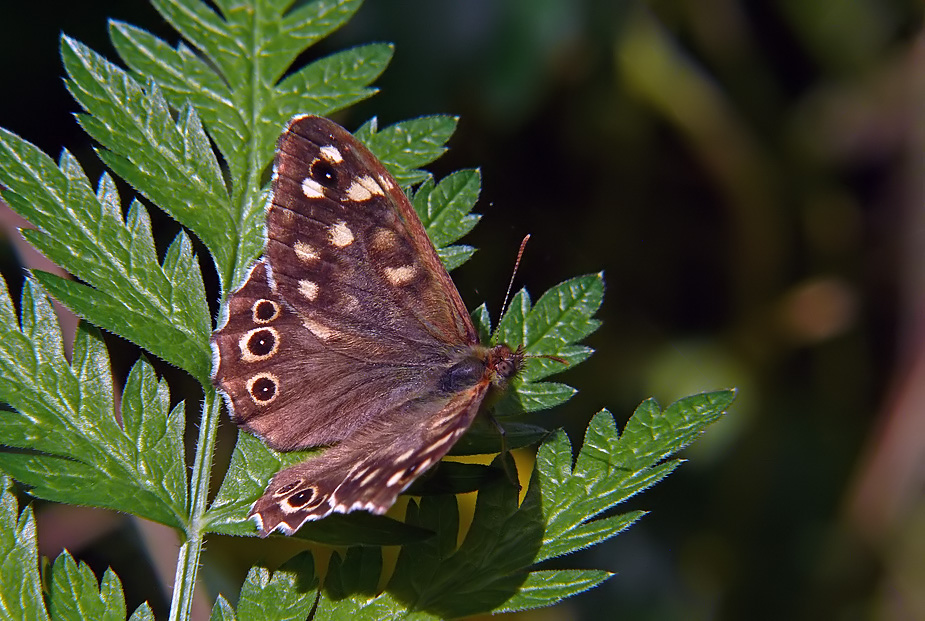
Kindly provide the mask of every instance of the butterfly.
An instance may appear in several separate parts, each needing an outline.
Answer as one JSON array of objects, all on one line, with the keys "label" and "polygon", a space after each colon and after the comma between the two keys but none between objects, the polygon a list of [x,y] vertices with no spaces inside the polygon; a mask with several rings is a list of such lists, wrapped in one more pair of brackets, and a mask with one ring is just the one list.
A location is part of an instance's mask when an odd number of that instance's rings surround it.
[{"label": "butterfly", "polygon": [[526,354],[505,344],[482,345],[465,306],[408,198],[380,161],[344,128],[324,118],[309,115],[293,117],[278,141],[267,213],[267,241],[264,253],[230,297],[212,339],[214,363],[213,382],[224,398],[232,420],[279,452],[328,446],[321,454],[278,472],[249,512],[263,537],[276,530],[291,535],[308,521],[361,509],[382,515],[414,480],[439,461],[470,426],[491,387],[503,389],[522,368]]}]

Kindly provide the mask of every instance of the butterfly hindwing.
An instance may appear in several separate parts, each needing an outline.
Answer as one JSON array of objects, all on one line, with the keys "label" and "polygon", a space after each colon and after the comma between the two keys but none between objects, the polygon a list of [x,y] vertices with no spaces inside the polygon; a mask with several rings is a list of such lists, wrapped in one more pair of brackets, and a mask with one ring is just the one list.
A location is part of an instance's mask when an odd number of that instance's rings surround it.
[{"label": "butterfly hindwing", "polygon": [[359,509],[381,514],[390,508],[399,494],[415,479],[441,459],[470,425],[477,412],[487,387],[483,382],[467,390],[425,403],[409,402],[393,410],[319,456],[283,470],[275,475],[264,494],[252,508],[251,515],[256,517],[260,534],[265,536],[277,528],[287,534],[295,533],[305,522],[323,518],[333,512],[345,513]]}]

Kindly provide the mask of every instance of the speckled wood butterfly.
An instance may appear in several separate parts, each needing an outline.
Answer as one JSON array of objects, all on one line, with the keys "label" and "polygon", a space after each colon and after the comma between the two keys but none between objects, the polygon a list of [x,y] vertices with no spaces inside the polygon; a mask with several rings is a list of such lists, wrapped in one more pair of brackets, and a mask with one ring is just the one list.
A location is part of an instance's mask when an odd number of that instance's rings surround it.
[{"label": "speckled wood butterfly", "polygon": [[277,473],[250,512],[263,537],[276,529],[291,535],[307,521],[361,509],[383,514],[410,483],[440,460],[470,426],[490,386],[503,387],[522,367],[524,354],[505,345],[483,346],[456,289],[407,197],[377,158],[341,126],[318,116],[293,118],[278,142],[267,220],[267,244],[263,255],[228,301],[224,318],[213,337],[214,383],[224,395],[233,420],[281,452],[329,445],[321,454]]}]

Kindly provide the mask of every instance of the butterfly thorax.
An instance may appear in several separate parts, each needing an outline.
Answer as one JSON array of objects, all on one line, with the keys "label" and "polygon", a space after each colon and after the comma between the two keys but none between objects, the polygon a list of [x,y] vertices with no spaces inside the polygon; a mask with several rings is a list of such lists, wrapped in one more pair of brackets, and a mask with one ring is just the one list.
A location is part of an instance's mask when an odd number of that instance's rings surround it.
[{"label": "butterfly thorax", "polygon": [[479,384],[484,384],[502,391],[507,387],[508,381],[522,369],[524,356],[520,348],[513,350],[507,345],[502,344],[490,348],[479,345],[471,346],[461,351],[461,359],[448,367],[440,376],[437,384],[439,392],[450,394],[473,387]]}]

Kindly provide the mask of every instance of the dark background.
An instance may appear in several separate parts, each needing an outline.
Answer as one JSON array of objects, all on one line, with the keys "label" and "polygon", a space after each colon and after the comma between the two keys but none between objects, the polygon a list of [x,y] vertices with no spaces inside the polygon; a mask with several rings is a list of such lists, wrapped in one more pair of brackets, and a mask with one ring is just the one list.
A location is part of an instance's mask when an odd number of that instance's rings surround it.
[{"label": "dark background", "polygon": [[[740,396],[725,420],[684,454],[690,461],[663,483],[627,504],[653,511],[629,532],[559,565],[608,569],[620,574],[592,592],[524,619],[925,619],[925,503],[922,496],[925,449],[925,218],[922,206],[925,64],[921,3],[910,0],[664,0],[645,3],[596,0],[370,0],[346,27],[310,51],[311,58],[370,41],[394,41],[397,52],[376,97],[336,117],[351,130],[375,114],[383,125],[422,114],[449,113],[462,117],[450,152],[431,168],[440,177],[460,167],[481,166],[483,223],[465,240],[481,249],[454,277],[469,306],[485,302],[497,314],[519,241],[528,232],[533,234],[517,280],[535,295],[568,277],[604,269],[608,288],[591,360],[561,377],[581,392],[561,409],[535,417],[540,424],[566,427],[576,446],[592,413],[606,406],[623,424],[640,400],[653,395],[663,404],[701,390],[737,386]],[[116,18],[150,29],[174,44],[178,39],[146,2],[97,1],[8,3],[0,11],[0,124],[56,156],[63,146],[73,151],[95,179],[102,169],[70,113],[78,109],[63,87],[57,40],[62,30],[113,59],[105,19]],[[142,522],[96,512],[38,505],[42,554],[56,556],[64,544],[99,573],[111,564],[123,579],[132,608],[145,598],[163,615],[173,575],[170,554],[158,560],[161,532]],[[238,549],[259,550],[250,542],[216,540],[207,549],[204,598],[211,601],[217,588],[233,599],[246,568],[230,565]],[[0,237],[3,273],[15,291],[22,279],[9,240]],[[138,352],[112,338],[113,357],[128,365]],[[172,390],[179,396],[190,384],[172,374]],[[161,217],[165,245],[176,226]]]}]

